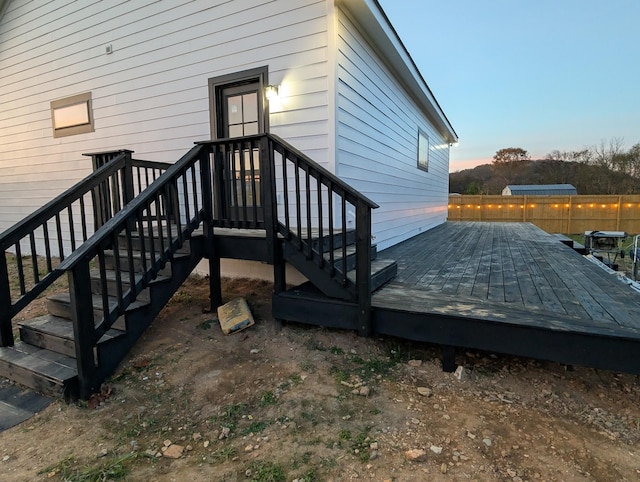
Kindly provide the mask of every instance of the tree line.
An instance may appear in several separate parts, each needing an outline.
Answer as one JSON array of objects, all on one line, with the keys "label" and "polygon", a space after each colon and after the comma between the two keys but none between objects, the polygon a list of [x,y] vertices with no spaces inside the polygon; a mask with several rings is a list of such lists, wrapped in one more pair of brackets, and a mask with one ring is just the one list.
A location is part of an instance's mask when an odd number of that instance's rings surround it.
[{"label": "tree line", "polygon": [[521,148],[504,148],[495,153],[492,163],[450,174],[449,192],[464,194],[500,194],[505,186],[511,184],[572,184],[577,188],[578,194],[640,194],[640,143],[635,144],[629,150],[625,149],[622,139],[615,138],[607,142],[603,141],[598,145],[577,151],[561,151],[555,150],[549,153],[542,159],[532,160],[528,152]]}]

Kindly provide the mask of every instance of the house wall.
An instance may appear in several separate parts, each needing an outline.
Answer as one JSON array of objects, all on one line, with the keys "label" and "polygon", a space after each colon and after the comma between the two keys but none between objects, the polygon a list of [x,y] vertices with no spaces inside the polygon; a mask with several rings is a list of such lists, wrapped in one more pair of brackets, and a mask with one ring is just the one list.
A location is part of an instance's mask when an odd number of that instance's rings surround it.
[{"label": "house wall", "polygon": [[[333,171],[333,155],[329,155],[329,86],[327,0],[251,0],[235,1],[207,0],[159,2],[150,0],[96,2],[88,0],[58,0],[49,3],[11,0],[0,24],[0,214],[0,233],[91,172],[90,160],[81,153],[127,148],[135,151],[135,158],[174,162],[197,141],[210,138],[207,78],[268,65],[270,84],[281,84],[281,102],[271,104],[270,131],[279,135]],[[91,91],[95,132],[53,139],[50,101]],[[111,45],[114,53],[106,54],[105,46]]]},{"label": "house wall", "polygon": [[[448,192],[449,144],[404,89],[347,12],[338,8],[336,27],[338,37],[337,50],[337,175],[381,206],[373,214],[373,233],[379,249],[384,249],[445,221],[447,216]],[[428,135],[430,145],[428,173],[417,168],[418,128]]]}]

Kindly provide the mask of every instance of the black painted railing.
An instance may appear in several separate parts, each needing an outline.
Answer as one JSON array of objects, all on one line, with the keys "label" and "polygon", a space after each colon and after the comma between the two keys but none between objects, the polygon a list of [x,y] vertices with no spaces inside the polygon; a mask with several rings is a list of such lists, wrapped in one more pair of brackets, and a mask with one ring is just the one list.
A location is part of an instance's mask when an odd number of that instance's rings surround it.
[{"label": "black painted railing", "polygon": [[[1,236],[0,267],[0,306],[10,306],[0,314],[3,345],[13,345],[11,318],[56,279],[67,272],[71,302],[80,397],[87,398],[99,381],[94,349],[98,341],[157,276],[197,228],[202,227],[205,251],[198,255],[209,258],[212,306],[220,305],[219,258],[215,252],[214,227],[265,230],[269,261],[274,265],[275,292],[283,291],[286,286],[282,241],[286,242],[333,280],[352,292],[352,300],[359,305],[359,332],[370,334],[371,274],[371,210],[378,206],[283,140],[273,135],[261,135],[234,139],[226,139],[199,143],[173,165],[131,160],[131,151],[92,154],[96,172]],[[29,244],[34,273],[34,286],[26,289],[24,266],[20,266],[20,297],[14,303],[11,298],[5,250],[15,249],[21,264],[20,248],[24,242]],[[356,277],[355,284],[347,278],[347,246],[352,244],[347,238],[355,233]],[[42,230],[46,273],[40,278],[37,257],[42,253],[36,241],[38,228]],[[96,231],[90,235],[87,221],[88,199],[92,205]],[[55,266],[49,233],[56,240],[61,261]],[[77,243],[74,218],[78,208],[82,243]],[[70,239],[63,238],[62,213],[67,213]],[[98,294],[102,319],[95,320],[94,293]],[[96,266],[99,280],[92,279],[91,266]],[[57,225],[52,234],[48,231],[50,223]]]},{"label": "black painted railing", "polygon": [[[170,261],[196,228],[205,220],[205,234],[210,233],[208,228],[210,213],[206,206],[211,206],[211,177],[208,157],[199,145],[193,148],[175,164],[170,166],[162,176],[104,224],[92,237],[60,264],[59,270],[67,272],[73,312],[73,323],[80,396],[85,399],[95,388],[97,366],[94,359],[94,346],[138,296]],[[92,290],[100,293],[103,316],[102,320],[95,320]],[[100,276],[98,289],[92,288],[90,266],[92,262],[96,263]],[[107,269],[114,272],[112,280],[106,278]]]},{"label": "black painted railing", "polygon": [[[13,340],[11,319],[50,286],[64,273],[59,266],[64,259],[89,239],[95,230],[119,211],[170,165],[131,159],[131,151],[119,151],[110,154],[109,159],[90,175],[0,235],[0,346],[13,346]],[[16,287],[12,292],[8,272],[17,273]],[[16,256],[7,256],[8,251]],[[90,223],[92,215],[94,222]]]},{"label": "black painted railing", "polygon": [[[277,237],[283,238],[327,275],[343,286],[360,306],[360,333],[370,334],[371,250],[371,212],[377,205],[294,147],[275,135],[268,134],[237,139],[226,139],[201,143],[211,152],[213,161],[215,201],[215,225],[225,227],[266,229],[266,238],[275,268],[275,292],[284,291],[286,283],[282,252],[277,247]],[[355,235],[356,279],[353,284],[347,277],[349,237]]]}]

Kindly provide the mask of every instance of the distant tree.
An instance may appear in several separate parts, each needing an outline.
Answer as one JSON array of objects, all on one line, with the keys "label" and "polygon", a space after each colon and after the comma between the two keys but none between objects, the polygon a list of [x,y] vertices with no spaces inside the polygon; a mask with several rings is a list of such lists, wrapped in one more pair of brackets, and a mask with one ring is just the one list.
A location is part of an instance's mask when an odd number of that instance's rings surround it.
[{"label": "distant tree", "polygon": [[472,195],[477,195],[482,194],[482,189],[480,184],[476,181],[471,181],[467,186],[465,192],[465,194]]},{"label": "distant tree", "polygon": [[492,166],[496,177],[492,179],[488,186],[490,191],[497,191],[499,194],[505,186],[516,183],[517,174],[522,171],[524,164],[530,160],[530,156],[527,151],[521,148],[515,148],[511,147],[498,150],[494,156]]},{"label": "distant tree", "polygon": [[529,152],[521,148],[504,148],[497,151],[493,158],[494,159],[493,164],[501,164],[513,162],[518,161],[526,161],[531,159]]},{"label": "distant tree", "polygon": [[593,153],[591,149],[587,148],[579,151],[563,151],[555,150],[547,154],[544,158],[546,160],[571,161],[572,162],[582,162],[586,163],[590,162],[593,157]]}]

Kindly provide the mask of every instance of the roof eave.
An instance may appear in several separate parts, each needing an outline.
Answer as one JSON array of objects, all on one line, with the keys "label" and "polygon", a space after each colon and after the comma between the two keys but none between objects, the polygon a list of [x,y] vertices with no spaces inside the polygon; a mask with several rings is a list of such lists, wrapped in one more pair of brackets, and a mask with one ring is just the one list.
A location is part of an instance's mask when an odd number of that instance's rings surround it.
[{"label": "roof eave", "polygon": [[408,92],[412,94],[415,100],[428,115],[446,140],[451,143],[458,142],[458,136],[416,65],[408,51],[377,0],[334,0],[340,5],[351,12],[368,35],[389,66],[403,83]]}]

